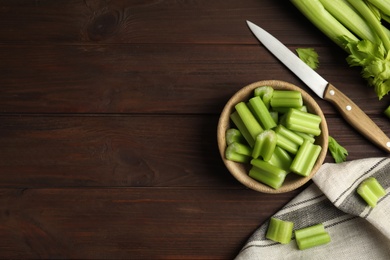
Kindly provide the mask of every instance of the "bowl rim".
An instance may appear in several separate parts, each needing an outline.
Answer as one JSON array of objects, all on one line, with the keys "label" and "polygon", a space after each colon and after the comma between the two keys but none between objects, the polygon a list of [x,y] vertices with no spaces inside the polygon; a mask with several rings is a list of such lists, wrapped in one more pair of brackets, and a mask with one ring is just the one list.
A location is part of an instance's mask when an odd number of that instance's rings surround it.
[{"label": "bowl rim", "polygon": [[[219,153],[225,165],[230,173],[240,182],[247,187],[253,190],[265,193],[285,193],[296,189],[307,183],[316,173],[323,163],[327,154],[328,146],[328,140],[329,134],[326,119],[320,107],[311,95],[301,88],[289,82],[278,80],[262,80],[247,85],[236,92],[228,101],[225,105],[220,115],[217,128],[217,137]],[[296,181],[288,185],[283,185],[278,189],[274,189],[264,184],[253,179],[247,174],[242,174],[243,164],[242,164],[225,159],[225,150],[227,146],[226,141],[225,132],[231,124],[230,115],[234,110],[234,105],[238,103],[239,101],[248,100],[253,94],[254,89],[261,86],[270,86],[277,89],[296,90],[301,92],[305,105],[307,105],[310,112],[318,115],[322,118],[320,125],[321,131],[321,135],[316,138],[316,143],[320,142],[322,149],[310,174],[304,178],[300,176]]]}]

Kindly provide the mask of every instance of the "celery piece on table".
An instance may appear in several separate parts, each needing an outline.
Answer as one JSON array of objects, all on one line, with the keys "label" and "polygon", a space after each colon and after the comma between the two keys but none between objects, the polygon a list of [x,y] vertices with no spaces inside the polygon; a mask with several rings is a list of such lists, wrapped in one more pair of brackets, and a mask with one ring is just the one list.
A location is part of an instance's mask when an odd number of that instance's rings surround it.
[{"label": "celery piece on table", "polygon": [[244,137],[248,144],[252,147],[254,146],[254,140],[238,114],[236,110],[235,113],[234,111],[230,116],[230,118],[235,125]]},{"label": "celery piece on table", "polygon": [[272,130],[265,130],[257,136],[255,140],[255,144],[253,148],[252,155],[253,158],[257,158],[260,156],[262,157],[264,161],[269,161],[271,158],[274,152],[276,146],[277,138],[276,133]]},{"label": "celery piece on table", "polygon": [[281,187],[283,183],[288,172],[267,162],[260,159],[252,159],[250,163],[253,167],[250,169],[249,174],[250,177],[267,185],[275,189],[277,189]]},{"label": "celery piece on table", "polygon": [[390,117],[390,105],[385,109],[384,113],[389,119]]},{"label": "celery piece on table", "polygon": [[302,250],[317,246],[318,246],[329,243],[331,239],[329,233],[325,231],[324,226],[322,223],[316,225],[304,228],[297,230],[295,230],[295,238],[299,249]]},{"label": "celery piece on table", "polygon": [[301,93],[302,92],[290,90],[274,90],[273,95],[271,99],[270,104],[273,109],[281,107],[288,108],[298,108],[303,106],[303,101]]},{"label": "celery piece on table", "polygon": [[308,176],[313,168],[316,161],[322,149],[322,147],[318,145],[316,145],[307,140],[305,140],[301,146],[300,146],[298,151],[292,162],[290,167],[291,171],[299,175],[306,176]]},{"label": "celery piece on table", "polygon": [[315,136],[319,136],[321,133],[320,125],[321,121],[322,121],[320,116],[308,112],[304,112],[293,108],[289,110],[289,112],[285,115],[284,122],[285,126],[289,129],[295,131],[314,135]]},{"label": "celery piece on table", "polygon": [[259,96],[263,101],[268,110],[270,106],[270,101],[273,95],[274,90],[273,87],[269,86],[263,86],[256,88],[254,91],[254,96]]},{"label": "celery piece on table", "polygon": [[262,127],[266,130],[276,127],[276,124],[270,113],[268,109],[261,98],[259,96],[255,96],[249,100],[250,106],[251,104],[252,111],[257,120],[259,121]]},{"label": "celery piece on table", "polygon": [[376,178],[372,177],[370,177],[366,179],[361,183],[360,183],[357,189],[357,193],[363,198],[370,207],[375,207],[377,204],[378,200],[386,194],[386,192],[379,182],[378,182]]},{"label": "celery piece on table", "polygon": [[286,171],[289,171],[292,161],[292,158],[289,153],[285,150],[278,146],[276,146],[273,154],[268,162],[273,165],[278,167]]},{"label": "celery piece on table", "polygon": [[249,109],[245,102],[239,102],[239,103],[235,105],[236,110],[245,126],[248,130],[254,141],[258,134],[260,134],[263,130],[263,129],[252,113]]},{"label": "celery piece on table", "polygon": [[228,145],[234,142],[245,143],[246,141],[242,134],[238,129],[234,128],[230,128],[226,131],[225,135],[226,139],[227,146]]},{"label": "celery piece on table", "polygon": [[230,144],[226,147],[225,154],[225,158],[232,161],[242,163],[246,163],[250,162],[251,158],[252,149],[248,146],[240,143],[234,142]]},{"label": "celery piece on table", "polygon": [[292,235],[293,231],[294,223],[289,221],[285,221],[272,217],[271,216],[269,223],[268,230],[267,228],[266,238],[282,244],[288,244],[291,240]]}]

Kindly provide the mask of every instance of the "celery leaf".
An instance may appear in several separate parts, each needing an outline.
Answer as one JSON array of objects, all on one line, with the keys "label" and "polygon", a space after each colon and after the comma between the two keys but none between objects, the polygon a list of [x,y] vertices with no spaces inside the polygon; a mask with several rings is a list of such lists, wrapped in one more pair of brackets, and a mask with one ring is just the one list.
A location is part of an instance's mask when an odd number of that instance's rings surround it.
[{"label": "celery leaf", "polygon": [[300,59],[306,63],[307,65],[313,69],[317,69],[319,64],[318,55],[316,51],[312,48],[297,48],[296,51]]},{"label": "celery leaf", "polygon": [[330,152],[336,163],[340,163],[346,161],[346,158],[348,154],[348,151],[336,141],[333,137],[329,136],[328,139],[328,148]]}]

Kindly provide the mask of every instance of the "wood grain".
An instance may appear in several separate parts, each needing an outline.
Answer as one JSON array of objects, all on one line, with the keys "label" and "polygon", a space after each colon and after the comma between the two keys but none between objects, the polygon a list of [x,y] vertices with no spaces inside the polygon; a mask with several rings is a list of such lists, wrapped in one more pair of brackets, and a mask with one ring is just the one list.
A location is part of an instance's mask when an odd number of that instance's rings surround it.
[{"label": "wood grain", "polygon": [[[382,113],[390,101],[389,95],[380,101],[362,79],[358,68],[349,68],[345,63],[346,54],[315,29],[289,2],[268,0],[223,1],[133,0],[57,0],[5,0],[0,2],[0,259],[233,259],[254,230],[306,187],[285,194],[269,195],[249,190],[235,180],[224,167],[217,148],[216,129],[219,115],[228,99],[242,87],[259,80],[285,80],[308,90],[301,82],[258,43],[244,23],[249,20],[262,26],[293,50],[299,47],[314,47],[320,56],[319,73],[354,101],[390,136],[389,121]],[[313,95],[325,113],[330,134],[350,152],[348,160],[388,155],[365,139],[344,121],[331,104]],[[333,162],[328,153],[325,162]]]}]

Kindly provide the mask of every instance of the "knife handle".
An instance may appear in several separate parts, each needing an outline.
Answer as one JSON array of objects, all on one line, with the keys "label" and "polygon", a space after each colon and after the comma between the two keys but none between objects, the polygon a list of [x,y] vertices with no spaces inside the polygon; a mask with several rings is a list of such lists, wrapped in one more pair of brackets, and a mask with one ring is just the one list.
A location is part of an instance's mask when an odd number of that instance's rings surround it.
[{"label": "knife handle", "polygon": [[344,119],[368,139],[379,147],[386,151],[390,154],[390,139],[386,135],[365,113],[352,101],[345,95],[331,84],[329,84],[325,90],[324,95],[324,99],[334,104],[340,112]]}]

